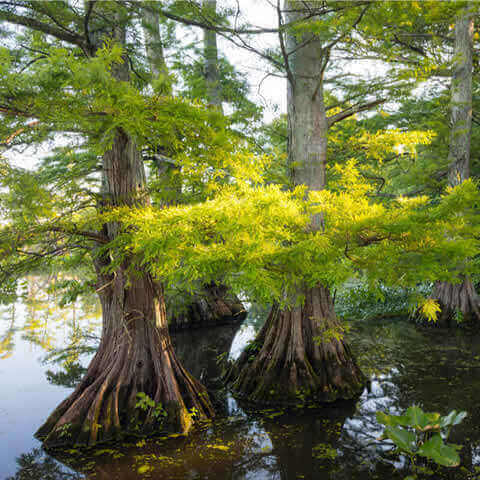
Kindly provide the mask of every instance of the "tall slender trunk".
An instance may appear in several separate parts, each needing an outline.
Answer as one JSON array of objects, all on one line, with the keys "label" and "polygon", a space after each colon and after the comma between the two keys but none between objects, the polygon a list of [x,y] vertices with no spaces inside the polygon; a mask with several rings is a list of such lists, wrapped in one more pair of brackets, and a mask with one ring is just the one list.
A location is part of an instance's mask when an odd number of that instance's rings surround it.
[{"label": "tall slender trunk", "polygon": [[[241,301],[224,286],[213,283],[204,286],[192,296],[185,293],[182,303],[185,308],[175,308],[176,302],[166,301],[173,306],[169,310],[168,321],[171,331],[224,324],[241,321],[245,318],[246,313]],[[147,5],[142,10],[142,22],[145,39],[145,48],[152,75],[155,79],[163,74],[166,78],[169,73],[167,64],[165,59],[159,24],[160,20],[158,13]],[[221,104],[218,79],[218,52],[215,32],[205,32],[205,47],[204,51],[206,67],[207,93],[210,102],[221,110]],[[166,177],[162,187],[170,190],[172,199],[169,203],[176,204],[181,193],[181,185],[175,171],[179,169],[175,163],[162,160],[163,155],[157,155],[157,162],[158,174]],[[215,14],[216,1],[206,0],[204,5]],[[167,81],[165,88],[165,94],[171,94],[171,87]]]},{"label": "tall slender trunk", "polygon": [[[215,31],[207,29],[204,29],[204,50],[205,74],[207,99],[210,104],[222,111],[221,89],[218,56],[217,35]],[[208,10],[211,15],[216,14],[217,0],[203,0],[203,7]]]},{"label": "tall slender trunk", "polygon": [[[263,328],[254,343],[256,350],[253,356],[250,349],[243,352],[229,376],[233,381],[233,389],[250,400],[258,403],[285,404],[299,404],[299,398],[306,402],[327,402],[355,397],[363,388],[364,378],[342,336],[343,331],[334,311],[333,303],[327,286],[319,284],[312,288],[306,287],[299,288],[298,297],[304,299],[303,305],[281,310],[274,306]],[[327,61],[321,40],[311,32],[302,36],[289,35],[286,47],[289,53],[288,110],[288,151],[293,183],[317,190],[325,187],[328,127],[323,96],[323,74]],[[298,20],[307,2],[286,1],[287,22]],[[323,229],[323,218],[319,215],[312,218],[311,230]]]},{"label": "tall slender trunk", "polygon": [[[132,269],[133,258],[127,258],[110,273],[105,273],[105,268],[112,263],[108,253],[96,254],[94,261],[97,273],[97,291],[101,300],[103,325],[100,345],[81,382],[70,396],[57,407],[37,433],[47,447],[95,443],[111,439],[126,433],[147,434],[157,431],[187,432],[194,421],[188,410],[195,408],[196,416],[202,418],[213,416],[213,411],[204,387],[187,372],[176,358],[168,331],[162,287],[153,280],[150,275],[136,267]],[[99,209],[120,206],[143,206],[149,203],[142,155],[127,133],[118,128],[111,148],[102,156],[102,201]],[[128,61],[112,67],[112,74],[119,81],[129,81]],[[111,240],[115,240],[123,226],[115,221],[103,225],[104,234]],[[125,29],[117,26],[114,33],[114,39],[123,45],[125,41]],[[155,403],[138,403],[140,392]]]},{"label": "tall slender trunk", "polygon": [[[450,165],[448,178],[450,186],[456,186],[469,178],[470,162],[470,151],[472,116],[472,87],[473,65],[473,44],[474,24],[472,6],[470,2],[457,17],[455,28],[454,62],[451,89],[451,129],[449,151],[449,161]],[[432,297],[438,300],[441,310],[438,321],[441,326],[450,326],[455,324],[455,318],[469,323],[480,322],[480,299],[477,294],[470,278],[465,275],[460,283],[437,282],[434,287]]]},{"label": "tall slender trunk", "polygon": [[145,47],[147,59],[150,66],[152,76],[156,78],[162,75],[167,76],[169,72],[165,59],[163,45],[160,33],[160,19],[158,14],[154,9],[150,8],[147,1],[145,7],[142,10],[142,25],[145,38]]}]

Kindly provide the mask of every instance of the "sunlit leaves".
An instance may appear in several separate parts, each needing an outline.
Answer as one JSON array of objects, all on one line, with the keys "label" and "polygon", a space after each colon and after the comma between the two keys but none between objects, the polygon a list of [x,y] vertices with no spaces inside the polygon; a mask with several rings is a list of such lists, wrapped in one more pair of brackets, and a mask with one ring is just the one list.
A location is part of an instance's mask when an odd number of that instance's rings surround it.
[{"label": "sunlit leaves", "polygon": [[421,314],[429,321],[434,322],[437,320],[438,313],[441,312],[440,306],[436,300],[430,298],[426,300],[421,304],[420,309]]},{"label": "sunlit leaves", "polygon": [[[378,203],[369,195],[372,187],[363,180],[352,161],[344,167],[335,167],[341,176],[333,190],[311,191],[307,198],[302,187],[287,192],[275,185],[254,185],[245,180],[218,187],[212,199],[202,203],[161,209],[119,210],[106,215],[134,227],[117,240],[118,247],[141,258],[141,262],[159,279],[188,289],[197,281],[212,281],[220,275],[234,290],[246,292],[261,300],[282,300],[284,291],[304,283],[313,284],[320,282],[336,287],[362,270],[369,283],[383,282],[388,285],[415,286],[419,281],[450,280],[461,274],[457,266],[464,264],[464,270],[474,268],[468,260],[478,248],[476,233],[479,227],[473,209],[479,198],[477,187],[470,181],[450,190],[438,204],[431,204],[428,197],[400,198],[388,205]],[[311,215],[322,215],[326,230],[313,232],[309,228]],[[436,312],[428,304],[425,311],[431,316]],[[458,211],[463,211],[462,222],[457,221]]]},{"label": "sunlit leaves", "polygon": [[386,155],[393,153],[407,153],[415,157],[417,153],[417,145],[429,145],[436,134],[432,131],[401,131],[397,129],[388,129],[386,130],[381,130],[375,133],[365,132],[358,140],[360,144],[364,147],[367,156],[380,162],[385,159]]}]

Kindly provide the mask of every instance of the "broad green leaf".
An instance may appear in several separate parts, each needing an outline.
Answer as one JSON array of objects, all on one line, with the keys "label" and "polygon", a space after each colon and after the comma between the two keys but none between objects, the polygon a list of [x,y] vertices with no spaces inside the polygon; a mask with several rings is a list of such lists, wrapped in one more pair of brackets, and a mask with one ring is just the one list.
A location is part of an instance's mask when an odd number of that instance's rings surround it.
[{"label": "broad green leaf", "polygon": [[420,447],[417,453],[418,454],[432,460],[440,465],[448,467],[457,467],[460,463],[460,458],[457,452],[457,446],[450,444],[445,444],[440,434],[435,434]]},{"label": "broad green leaf", "polygon": [[391,439],[398,448],[407,453],[411,454],[415,453],[416,447],[416,438],[414,433],[399,426],[386,426],[384,434],[390,439]]},{"label": "broad green leaf", "polygon": [[422,431],[426,431],[434,429],[437,430],[440,428],[439,418],[440,420],[440,414],[435,412],[429,413],[425,413],[420,407],[416,406],[408,407],[406,414],[404,415],[406,423],[402,425],[410,426],[418,430]]},{"label": "broad green leaf", "polygon": [[377,421],[382,424],[388,426],[394,426],[398,425],[397,419],[398,417],[394,415],[390,415],[385,413],[386,412],[378,411],[376,414]]}]

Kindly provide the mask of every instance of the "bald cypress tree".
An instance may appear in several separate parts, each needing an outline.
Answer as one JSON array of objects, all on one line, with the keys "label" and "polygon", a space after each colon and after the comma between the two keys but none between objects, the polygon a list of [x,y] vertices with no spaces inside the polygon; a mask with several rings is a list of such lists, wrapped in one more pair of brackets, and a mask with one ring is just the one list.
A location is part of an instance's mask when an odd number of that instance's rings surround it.
[{"label": "bald cypress tree", "polygon": [[[298,285],[296,294],[287,308],[273,307],[264,326],[255,340],[258,350],[253,359],[248,351],[244,352],[235,366],[232,381],[233,389],[250,400],[260,403],[297,403],[300,396],[308,402],[329,401],[354,398],[363,389],[364,378],[342,334],[342,329],[336,316],[328,284],[319,283],[315,285]],[[287,34],[286,43],[281,38],[281,47],[284,54],[288,85],[288,153],[293,186],[306,185],[306,196],[310,190],[323,190],[326,185],[327,135],[329,124],[324,101],[323,78],[330,52],[327,42],[310,27],[306,17],[318,7],[314,2],[285,1],[286,22],[301,25],[299,33],[292,29]],[[324,227],[322,214],[312,216],[309,228],[312,232],[321,232]],[[321,12],[318,17],[312,16],[312,22],[321,22]]]},{"label": "bald cypress tree", "polygon": [[[36,209],[38,198],[19,206],[25,218],[18,218],[13,210],[7,211],[8,221],[2,228],[2,275],[19,274],[52,262],[60,256],[66,259],[80,250],[91,259],[95,273],[95,288],[101,303],[103,324],[100,345],[83,378],[72,393],[54,411],[36,433],[47,446],[89,444],[114,438],[127,432],[148,433],[159,430],[185,432],[191,428],[194,419],[213,416],[213,410],[204,387],[188,373],[177,359],[168,333],[163,286],[128,256],[117,259],[110,247],[129,226],[121,222],[102,220],[102,214],[119,207],[141,208],[151,204],[141,147],[157,138],[168,139],[164,111],[170,107],[189,110],[189,106],[164,97],[144,96],[138,86],[138,73],[128,34],[134,19],[122,2],[86,2],[83,9],[74,9],[62,2],[12,2],[0,8],[0,16],[13,38],[21,36],[28,45],[26,56],[33,55],[33,61],[11,56],[7,48],[3,48],[1,111],[5,121],[1,131],[7,148],[19,144],[34,145],[60,134],[73,132],[84,140],[80,147],[64,148],[56,159],[45,159],[40,173],[31,173],[2,163],[6,176],[4,180],[13,194],[21,181],[32,181],[30,195],[43,195],[43,205]],[[85,188],[88,180],[101,187],[98,192],[90,192]],[[94,217],[99,218],[89,228],[85,225]],[[180,114],[178,127],[186,125]],[[131,118],[132,103],[136,117]]]},{"label": "bald cypress tree", "polygon": [[[455,37],[453,67],[453,74],[451,82],[450,122],[451,128],[448,159],[449,163],[448,182],[451,187],[459,185],[470,177],[470,152],[472,121],[472,98],[473,54],[474,16],[472,3],[468,1],[465,8],[459,12],[455,24]],[[471,322],[480,322],[480,299],[469,275],[464,275],[460,283],[436,282],[431,296],[439,302],[441,310],[439,321],[444,325],[452,325],[455,320]]]}]

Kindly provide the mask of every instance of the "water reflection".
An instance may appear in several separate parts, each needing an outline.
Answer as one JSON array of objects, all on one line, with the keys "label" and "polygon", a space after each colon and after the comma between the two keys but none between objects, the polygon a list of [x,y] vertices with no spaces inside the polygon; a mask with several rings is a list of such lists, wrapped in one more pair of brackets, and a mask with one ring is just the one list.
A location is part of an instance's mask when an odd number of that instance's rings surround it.
[{"label": "water reflection", "polygon": [[[371,384],[358,401],[305,412],[288,412],[272,409],[254,411],[235,400],[224,390],[220,380],[221,365],[217,360],[228,352],[231,358],[237,357],[246,342],[254,337],[265,317],[262,309],[252,309],[242,326],[229,325],[208,329],[180,332],[173,339],[178,354],[187,368],[214,390],[223,394],[217,396],[219,414],[213,423],[205,424],[190,436],[133,441],[129,444],[103,446],[89,453],[72,450],[59,462],[44,453],[32,434],[50,411],[79,380],[98,340],[99,320],[95,302],[88,301],[61,309],[55,308],[55,300],[44,293],[42,288],[32,288],[24,303],[0,308],[0,379],[3,387],[0,399],[0,443],[6,447],[0,449],[0,478],[47,480],[87,478],[92,479],[236,479],[281,479],[402,479],[409,473],[405,462],[389,455],[389,447],[377,440],[381,430],[374,417],[377,410],[399,413],[414,403],[425,409],[446,413],[453,409],[469,411],[469,416],[452,434],[451,441],[463,444],[462,463],[470,472],[480,465],[480,423],[478,415],[477,399],[480,394],[480,337],[459,332],[422,331],[403,321],[367,322],[354,325],[350,335],[359,362],[371,378]],[[442,470],[435,472],[435,478],[463,479],[472,477],[466,470]]]},{"label": "water reflection", "polygon": [[7,480],[31,480],[35,479],[44,480],[75,480],[84,478],[81,474],[71,471],[69,471],[58,462],[46,454],[39,448],[35,448],[30,452],[22,455],[17,459],[18,469],[14,476],[7,477]]},{"label": "water reflection", "polygon": [[[5,359],[11,356],[15,347],[14,339],[15,329],[15,305],[11,305],[9,308],[4,310],[4,316],[0,312],[1,318],[5,320],[5,327],[3,333],[0,336],[0,360]],[[4,329],[2,328],[0,331]]]}]

